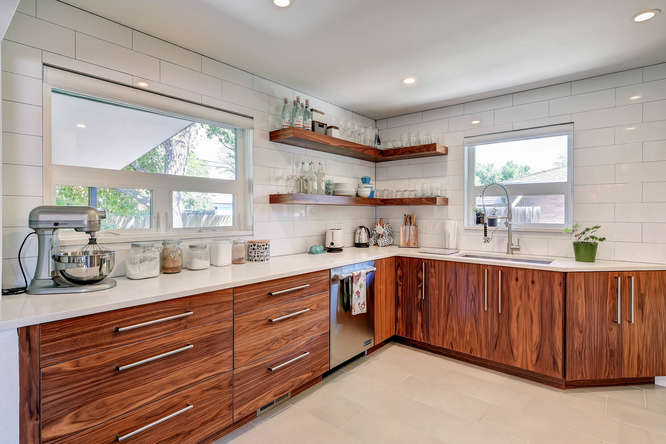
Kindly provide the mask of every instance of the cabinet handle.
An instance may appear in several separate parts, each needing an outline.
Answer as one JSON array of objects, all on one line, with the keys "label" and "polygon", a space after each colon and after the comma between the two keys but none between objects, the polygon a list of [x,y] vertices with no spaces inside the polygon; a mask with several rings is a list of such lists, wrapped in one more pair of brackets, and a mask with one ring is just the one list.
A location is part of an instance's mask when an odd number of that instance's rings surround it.
[{"label": "cabinet handle", "polygon": [[179,415],[194,408],[193,404],[189,404],[184,408],[179,410],[161,418],[153,422],[139,428],[131,432],[124,435],[116,435],[116,442],[121,442],[143,432]]},{"label": "cabinet handle", "polygon": [[502,270],[498,270],[498,314],[502,314]]},{"label": "cabinet handle", "polygon": [[425,299],[425,294],[426,278],[426,274],[425,276],[426,270],[426,263],[425,260],[422,264],[422,301],[426,300]]},{"label": "cabinet handle", "polygon": [[484,269],[484,311],[487,312],[488,310],[488,269]]},{"label": "cabinet handle", "polygon": [[115,369],[118,373],[136,367],[164,358],[186,351],[191,349],[194,347],[191,343],[189,345],[160,354],[129,364],[121,366],[116,366]]},{"label": "cabinet handle", "polygon": [[635,323],[635,318],[634,301],[635,297],[634,285],[635,281],[634,276],[630,276],[631,284],[631,290],[630,294],[631,300],[631,318],[630,323],[633,324]]},{"label": "cabinet handle", "polygon": [[269,371],[274,372],[282,368],[300,360],[306,357],[310,354],[310,352],[306,352],[298,356],[273,367],[269,367]]},{"label": "cabinet handle", "polygon": [[312,285],[310,284],[306,284],[286,289],[277,291],[269,292],[269,295],[274,296],[275,296],[287,293],[292,292],[310,287]]},{"label": "cabinet handle", "polygon": [[621,325],[621,276],[617,276],[617,318],[614,322]]},{"label": "cabinet handle", "polygon": [[157,324],[173,320],[184,318],[190,316],[194,314],[191,310],[183,313],[153,320],[140,323],[132,325],[121,327],[115,327],[114,330],[116,332],[122,332],[136,329]]},{"label": "cabinet handle", "polygon": [[306,308],[295,312],[293,312],[276,318],[272,318],[268,320],[272,323],[273,323],[281,321],[310,311],[312,309],[308,308]]}]

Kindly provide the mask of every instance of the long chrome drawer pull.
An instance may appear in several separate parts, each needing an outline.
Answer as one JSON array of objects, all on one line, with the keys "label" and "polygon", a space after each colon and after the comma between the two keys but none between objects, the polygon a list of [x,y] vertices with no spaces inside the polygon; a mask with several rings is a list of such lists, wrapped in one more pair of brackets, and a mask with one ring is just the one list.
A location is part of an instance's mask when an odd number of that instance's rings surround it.
[{"label": "long chrome drawer pull", "polygon": [[312,309],[308,308],[307,308],[291,313],[275,318],[269,319],[269,321],[273,323],[281,321],[310,311]]},{"label": "long chrome drawer pull", "polygon": [[502,270],[498,270],[498,314],[502,314]]},{"label": "long chrome drawer pull", "polygon": [[161,359],[192,349],[194,347],[191,343],[189,345],[173,350],[163,353],[129,364],[121,366],[116,366],[115,371],[120,372],[139,366]]},{"label": "long chrome drawer pull", "polygon": [[306,357],[311,353],[309,352],[305,352],[305,353],[282,363],[273,367],[269,367],[269,371],[273,372],[278,370],[293,363],[302,359]]},{"label": "long chrome drawer pull", "polygon": [[194,408],[194,405],[188,404],[185,408],[181,409],[155,421],[139,428],[131,432],[124,435],[116,435],[116,441],[121,442],[145,431],[179,415]]},{"label": "long chrome drawer pull", "polygon": [[485,269],[484,272],[484,311],[487,312],[488,310],[488,269]]},{"label": "long chrome drawer pull", "polygon": [[618,323],[616,324],[621,324],[621,278],[619,275],[617,278],[617,318],[614,322]]},{"label": "long chrome drawer pull", "polygon": [[635,319],[634,300],[635,293],[634,288],[634,276],[631,276],[631,294],[630,292],[631,300],[631,318],[630,323],[633,324],[635,323]]},{"label": "long chrome drawer pull", "polygon": [[194,314],[191,310],[183,313],[175,315],[157,319],[123,327],[115,327],[114,332],[122,332],[144,327],[160,323],[183,318],[190,316]]},{"label": "long chrome drawer pull", "polygon": [[310,284],[305,284],[299,286],[286,289],[277,291],[270,292],[269,295],[274,296],[286,293],[292,292],[310,287],[312,285]]}]

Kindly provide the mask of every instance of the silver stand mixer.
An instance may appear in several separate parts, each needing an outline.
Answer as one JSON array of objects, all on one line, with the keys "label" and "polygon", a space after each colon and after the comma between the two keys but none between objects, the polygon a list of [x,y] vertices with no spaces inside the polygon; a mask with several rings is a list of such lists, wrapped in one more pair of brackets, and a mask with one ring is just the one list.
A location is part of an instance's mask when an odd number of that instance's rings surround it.
[{"label": "silver stand mixer", "polygon": [[[95,233],[101,229],[101,220],[106,218],[106,211],[86,206],[41,206],[33,209],[29,216],[29,227],[35,231],[38,237],[38,256],[35,274],[27,289],[27,294],[45,294],[82,293],[107,289],[115,287],[116,281],[108,277],[115,264],[115,251],[106,250],[97,244]],[[76,251],[69,252],[60,250],[57,230],[64,228],[87,233],[90,237],[88,244]]]}]

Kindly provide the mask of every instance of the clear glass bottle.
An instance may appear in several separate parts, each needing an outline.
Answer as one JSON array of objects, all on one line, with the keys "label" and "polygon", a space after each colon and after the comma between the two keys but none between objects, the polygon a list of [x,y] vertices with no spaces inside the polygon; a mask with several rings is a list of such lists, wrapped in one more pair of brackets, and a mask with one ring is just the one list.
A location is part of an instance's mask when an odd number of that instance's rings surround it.
[{"label": "clear glass bottle", "polygon": [[293,101],[290,112],[290,122],[289,126],[291,127],[295,127],[297,110],[298,109],[296,100],[293,100]]},{"label": "clear glass bottle", "polygon": [[281,113],[281,127],[284,128],[288,128],[291,124],[291,111],[292,109],[288,102],[287,98],[284,98],[283,105]]},{"label": "clear glass bottle", "polygon": [[292,113],[293,119],[293,127],[301,129],[303,128],[303,107],[298,96],[294,104],[294,109]]},{"label": "clear glass bottle", "polygon": [[306,98],[304,109],[304,129],[308,131],[312,131],[312,112],[309,104],[309,100],[307,99]]},{"label": "clear glass bottle", "polygon": [[316,180],[316,194],[325,194],[326,187],[325,186],[325,172],[323,163],[321,161],[317,163],[315,172]]},{"label": "clear glass bottle", "polygon": [[172,274],[181,272],[183,267],[183,253],[181,245],[181,240],[177,239],[172,239],[168,240],[164,240],[161,255],[161,272],[167,274]]},{"label": "clear glass bottle", "polygon": [[131,244],[130,249],[126,263],[126,275],[128,279],[144,279],[159,276],[160,272],[160,248],[152,242],[139,242]]},{"label": "clear glass bottle", "polygon": [[188,267],[189,270],[201,270],[209,268],[210,264],[210,253],[209,249],[208,244],[202,243],[200,244],[193,244],[189,245],[188,250],[189,250]]},{"label": "clear glass bottle", "polygon": [[314,162],[310,161],[307,168],[307,181],[306,179],[307,187],[307,194],[317,194],[317,178],[315,174],[315,169]]}]

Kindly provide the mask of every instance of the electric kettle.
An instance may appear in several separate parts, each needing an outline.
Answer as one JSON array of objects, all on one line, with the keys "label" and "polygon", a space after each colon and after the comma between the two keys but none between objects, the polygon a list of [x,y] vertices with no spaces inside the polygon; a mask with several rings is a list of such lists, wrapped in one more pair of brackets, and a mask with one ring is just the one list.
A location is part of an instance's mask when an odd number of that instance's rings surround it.
[{"label": "electric kettle", "polygon": [[360,226],[355,230],[354,237],[354,247],[365,248],[369,247],[370,232],[368,228],[364,226]]}]

